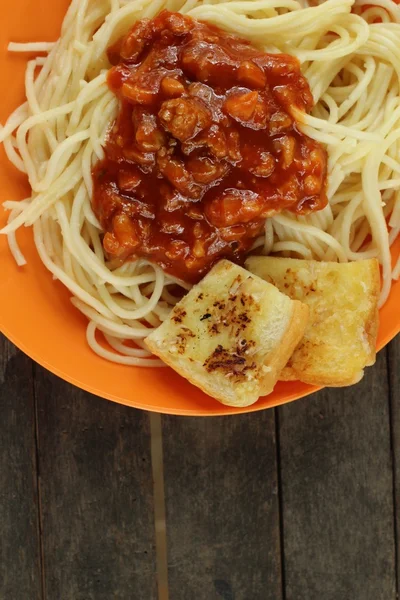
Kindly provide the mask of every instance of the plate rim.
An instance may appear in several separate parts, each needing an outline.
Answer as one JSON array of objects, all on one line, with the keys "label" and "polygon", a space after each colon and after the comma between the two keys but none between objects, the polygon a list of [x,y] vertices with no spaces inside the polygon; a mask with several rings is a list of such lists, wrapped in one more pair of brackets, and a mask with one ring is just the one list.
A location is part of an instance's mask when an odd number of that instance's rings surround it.
[{"label": "plate rim", "polygon": [[[78,370],[78,376],[74,375],[75,369],[72,361],[68,362],[69,368],[53,358],[51,352],[41,353],[40,349],[19,329],[7,317],[7,312],[0,316],[0,331],[18,348],[35,362],[56,376],[80,389],[104,399],[134,408],[167,415],[186,416],[227,416],[255,412],[288,403],[314,393],[321,388],[304,384],[296,391],[289,387],[281,393],[280,390],[270,401],[267,396],[249,407],[229,407],[216,401],[200,406],[191,405],[191,408],[183,408],[184,402],[182,396],[180,401],[181,407],[176,407],[173,397],[176,392],[174,386],[166,387],[163,396],[157,394],[154,404],[146,405],[146,392],[140,389],[132,398],[126,392],[118,394],[118,385],[111,389],[113,393],[102,390],[101,381],[98,386],[90,384],[91,379],[85,379],[83,373]],[[6,54],[6,42],[11,39],[22,41],[20,37],[52,41],[57,38],[61,23],[71,0],[59,0],[53,5],[50,0],[38,0],[33,4],[25,0],[17,0],[13,5],[4,6],[3,14],[10,17],[0,27],[0,53],[4,53],[0,77],[4,77],[3,66],[13,74],[13,83],[4,99],[3,108],[9,105],[15,108],[17,101],[23,94],[23,73],[29,54],[18,57]],[[400,332],[400,313],[396,310],[389,321],[385,321],[384,334],[380,335],[378,349],[381,349]],[[36,16],[45,9],[48,18],[40,21]],[[152,386],[151,375],[149,379],[148,389]],[[13,62],[6,66],[10,57]],[[47,276],[51,279],[51,274],[47,271]],[[51,4],[51,13],[47,14]],[[133,390],[136,382],[132,381]],[[0,285],[2,292],[6,289]],[[81,343],[85,344],[84,336]],[[26,256],[30,260],[30,253]],[[8,260],[13,260],[10,255]]]},{"label": "plate rim", "polygon": [[[143,410],[149,412],[165,415],[195,417],[214,417],[229,416],[266,410],[290,403],[313,394],[324,389],[333,389],[325,386],[317,386],[309,385],[310,389],[305,390],[299,394],[295,392],[291,394],[284,400],[272,400],[269,406],[259,405],[258,401],[252,405],[245,407],[230,407],[226,405],[221,405],[225,408],[223,413],[215,411],[206,410],[200,414],[197,409],[182,409],[172,408],[169,411],[165,406],[161,407],[151,406],[144,404],[140,401],[135,402],[135,404],[123,397],[106,393],[99,389],[93,388],[44,360],[37,357],[35,352],[30,350],[26,347],[25,343],[12,334],[3,324],[0,324],[0,330],[3,335],[21,351],[32,360],[51,373],[66,382],[84,391],[92,394],[100,398],[135,409]],[[379,344],[376,351],[379,352],[387,346],[400,332],[400,320],[397,325]],[[221,403],[215,405],[218,409]],[[370,367],[374,368],[374,364]]]}]

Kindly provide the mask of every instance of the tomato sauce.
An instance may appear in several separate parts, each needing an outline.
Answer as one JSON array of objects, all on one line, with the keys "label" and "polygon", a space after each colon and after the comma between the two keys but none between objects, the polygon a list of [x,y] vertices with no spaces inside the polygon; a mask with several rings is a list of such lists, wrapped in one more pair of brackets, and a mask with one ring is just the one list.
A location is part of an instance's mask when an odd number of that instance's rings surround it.
[{"label": "tomato sauce", "polygon": [[93,208],[104,230],[103,246],[108,257],[122,259],[144,257],[159,264],[165,271],[188,282],[197,282],[222,256],[240,262],[264,228],[265,219],[284,210],[304,214],[324,208],[326,201],[326,152],[320,145],[300,132],[292,115],[293,106],[305,111],[312,109],[312,96],[296,58],[282,54],[266,54],[240,39],[211,26],[179,14],[163,11],[153,20],[143,19],[122,39],[109,49],[109,58],[114,67],[109,71],[108,84],[120,100],[120,111],[105,146],[105,159],[97,164],[93,171],[94,188]]}]

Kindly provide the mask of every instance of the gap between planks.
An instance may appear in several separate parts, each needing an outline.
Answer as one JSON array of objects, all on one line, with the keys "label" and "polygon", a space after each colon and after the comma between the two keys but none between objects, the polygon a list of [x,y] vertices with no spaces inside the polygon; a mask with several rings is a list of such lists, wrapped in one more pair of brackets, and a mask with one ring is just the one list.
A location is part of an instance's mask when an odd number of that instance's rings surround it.
[{"label": "gap between planks", "polygon": [[160,414],[156,413],[150,413],[151,449],[152,472],[153,476],[154,494],[154,517],[155,527],[156,557],[158,592],[158,600],[169,600],[168,583],[168,571],[167,548],[165,498],[164,483],[163,449],[162,434],[162,418]]},{"label": "gap between planks", "polygon": [[43,527],[42,494],[41,490],[40,467],[39,429],[38,414],[38,407],[35,384],[36,370],[36,363],[32,361],[31,365],[32,371],[32,391],[34,406],[34,430],[35,452],[36,476],[36,484],[38,503],[37,521],[39,537],[39,555],[41,578],[41,595],[43,600],[47,599],[46,598],[45,560],[43,537]]}]

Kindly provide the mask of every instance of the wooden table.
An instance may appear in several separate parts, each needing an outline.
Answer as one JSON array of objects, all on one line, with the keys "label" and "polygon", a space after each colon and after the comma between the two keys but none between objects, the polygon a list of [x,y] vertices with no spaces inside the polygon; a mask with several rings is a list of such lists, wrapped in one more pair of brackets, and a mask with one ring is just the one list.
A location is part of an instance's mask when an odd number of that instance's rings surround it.
[{"label": "wooden table", "polygon": [[206,419],[162,417],[119,406],[76,389],[36,365],[4,339],[0,340],[0,600],[9,600],[301,600],[396,600],[400,501],[400,338],[379,354],[377,362],[359,385],[350,389],[326,390],[281,408],[243,416]]}]

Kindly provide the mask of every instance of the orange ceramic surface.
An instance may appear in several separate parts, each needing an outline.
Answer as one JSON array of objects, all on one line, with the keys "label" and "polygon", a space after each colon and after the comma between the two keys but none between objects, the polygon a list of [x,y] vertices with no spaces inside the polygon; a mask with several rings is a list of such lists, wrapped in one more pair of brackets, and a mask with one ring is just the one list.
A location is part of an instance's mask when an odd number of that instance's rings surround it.
[{"label": "orange ceramic surface", "polygon": [[[223,406],[205,395],[169,369],[150,369],[121,366],[102,360],[90,350],[85,339],[85,318],[70,304],[68,291],[58,282],[54,282],[37,255],[30,228],[17,233],[21,248],[29,263],[21,269],[16,266],[8,249],[6,238],[0,235],[0,329],[8,338],[33,359],[60,377],[81,388],[98,395],[130,406],[158,412],[184,415],[219,415],[255,411],[285,403],[311,393],[318,388],[296,382],[278,384],[274,393],[248,408],[236,409]],[[9,55],[6,49],[9,41],[53,41],[58,37],[62,20],[69,2],[65,0],[15,0],[11,3],[3,3],[0,24],[0,86],[2,90],[0,109],[0,122],[4,122],[11,111],[24,100],[24,75],[26,56]],[[25,179],[7,162],[4,152],[0,147],[0,201],[26,197],[30,188]],[[381,349],[400,329],[400,281],[393,286],[390,298],[381,311],[381,321],[378,344]],[[6,223],[6,213],[0,207],[0,227]],[[393,256],[399,256],[400,238],[395,245]]]}]

